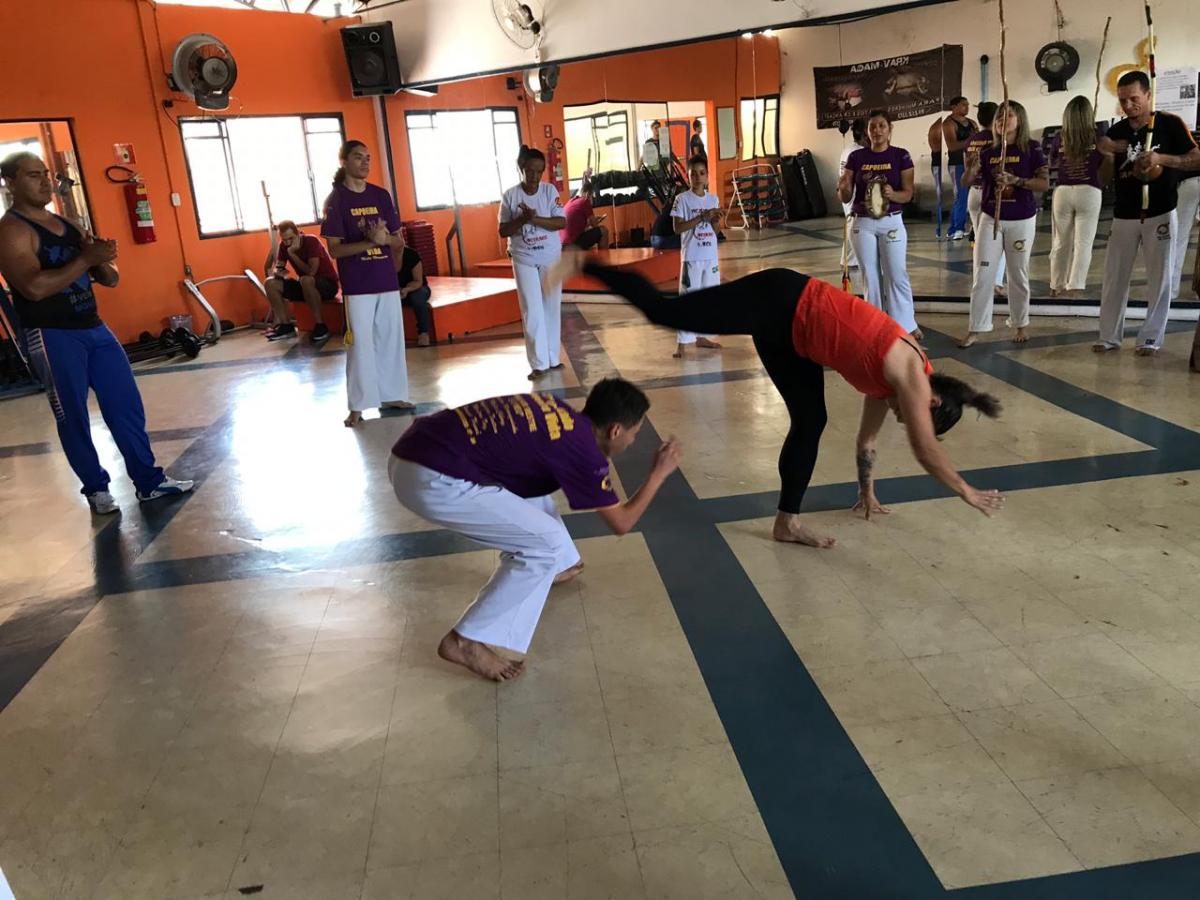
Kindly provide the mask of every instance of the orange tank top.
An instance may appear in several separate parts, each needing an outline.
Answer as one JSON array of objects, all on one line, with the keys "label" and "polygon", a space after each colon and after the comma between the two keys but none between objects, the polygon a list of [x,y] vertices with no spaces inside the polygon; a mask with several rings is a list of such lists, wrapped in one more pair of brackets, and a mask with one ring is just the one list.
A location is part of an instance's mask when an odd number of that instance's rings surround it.
[{"label": "orange tank top", "polygon": [[[881,399],[893,396],[895,391],[883,377],[883,360],[895,341],[908,336],[897,322],[868,302],[812,277],[803,289],[797,305],[792,327],[793,344],[798,354],[821,365],[834,369],[851,385],[865,395]],[[933,367],[923,353],[926,374],[932,374]]]}]

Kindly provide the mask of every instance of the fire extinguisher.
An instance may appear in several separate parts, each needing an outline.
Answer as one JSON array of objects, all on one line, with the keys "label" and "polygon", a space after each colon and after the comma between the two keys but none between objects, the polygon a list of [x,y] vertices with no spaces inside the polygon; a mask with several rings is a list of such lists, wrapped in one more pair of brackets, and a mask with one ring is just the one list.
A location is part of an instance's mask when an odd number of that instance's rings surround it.
[{"label": "fire extinguisher", "polygon": [[562,156],[563,144],[561,140],[554,138],[549,143],[547,149],[547,167],[550,173],[550,179],[560,193],[565,189],[565,182]]},{"label": "fire extinguisher", "polygon": [[[110,182],[121,185],[134,242],[138,244],[154,243],[157,239],[147,188],[139,175],[133,170],[125,166],[110,166],[105,173]],[[115,171],[120,177],[114,176]]]}]

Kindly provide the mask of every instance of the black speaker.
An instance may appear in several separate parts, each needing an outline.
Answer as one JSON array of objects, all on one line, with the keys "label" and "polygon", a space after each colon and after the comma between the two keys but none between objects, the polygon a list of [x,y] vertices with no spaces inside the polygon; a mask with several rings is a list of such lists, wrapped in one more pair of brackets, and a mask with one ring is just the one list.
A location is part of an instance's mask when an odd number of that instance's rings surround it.
[{"label": "black speaker", "polygon": [[366,96],[394,94],[402,88],[401,78],[391,21],[381,23],[349,26],[341,29],[341,36],[350,76],[353,96]]}]

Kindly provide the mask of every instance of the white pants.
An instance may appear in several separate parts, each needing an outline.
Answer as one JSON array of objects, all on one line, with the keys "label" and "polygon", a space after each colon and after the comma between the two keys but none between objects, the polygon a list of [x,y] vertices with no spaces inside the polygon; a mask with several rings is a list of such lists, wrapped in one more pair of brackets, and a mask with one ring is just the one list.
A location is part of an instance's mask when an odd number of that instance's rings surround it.
[{"label": "white pants", "polygon": [[485,486],[448,476],[394,456],[389,456],[388,473],[399,503],[433,524],[462,535],[483,546],[500,550],[499,562],[490,578],[453,628],[461,637],[522,653],[528,650],[554,577],[580,561],[579,554],[550,496],[524,499],[499,486]]},{"label": "white pants", "polygon": [[1055,187],[1052,197],[1052,247],[1050,257],[1051,290],[1085,290],[1102,202],[1102,190],[1090,185],[1067,185]]},{"label": "white pants", "polygon": [[995,235],[994,218],[985,211],[981,211],[976,233],[973,261],[975,274],[971,294],[969,331],[974,332],[990,332],[994,326],[992,322],[995,280],[991,274],[1003,259],[1007,262],[1009,315],[1008,325],[1019,328],[1028,326],[1030,300],[1029,267],[1036,229],[1036,216],[1021,220],[1004,220],[1000,222],[999,235]]},{"label": "white pants", "polygon": [[1179,183],[1178,191],[1177,216],[1177,231],[1174,243],[1174,263],[1171,298],[1181,298],[1182,275],[1191,234],[1200,206],[1200,177],[1193,177]]},{"label": "white pants", "polygon": [[378,407],[383,402],[408,401],[408,390],[402,310],[400,292],[396,290],[377,294],[353,294],[344,296],[347,329],[352,333],[352,340],[347,346],[347,378],[348,408],[353,411],[361,411]]},{"label": "white pants", "polygon": [[[709,287],[720,285],[720,273],[718,261],[714,259],[705,261],[682,261],[681,266],[681,271],[678,291],[681,296],[687,293]],[[694,344],[699,336],[711,339],[712,335],[699,335],[686,331],[677,331],[677,343],[683,345]]]},{"label": "white pants", "polygon": [[[982,210],[982,188],[978,186],[973,186],[969,188],[968,199],[968,214],[977,241],[980,229],[979,221]],[[995,285],[999,286],[1004,283],[1006,266],[1004,257],[1001,256],[995,270]]]},{"label": "white pants", "polygon": [[1147,315],[1136,341],[1138,347],[1161,348],[1170,307],[1170,295],[1176,227],[1176,210],[1168,213],[1148,219],[1143,223],[1138,219],[1114,219],[1108,243],[1099,321],[1099,341],[1111,347],[1119,347],[1122,339],[1131,276],[1139,246],[1142,250],[1147,280],[1146,298]]},{"label": "white pants", "polygon": [[899,212],[878,219],[862,216],[855,217],[850,236],[851,242],[860,261],[860,273],[865,289],[865,299],[875,307],[883,310],[907,332],[913,332],[917,327],[914,313],[912,289],[906,266],[907,232]]},{"label": "white pants", "polygon": [[[844,242],[842,254],[841,263],[845,267],[853,268],[857,267],[859,263],[853,246],[848,240]],[[852,203],[843,203],[842,205],[846,222],[845,225],[848,234],[853,225]]]},{"label": "white pants", "polygon": [[523,324],[528,363],[533,370],[544,371],[560,364],[561,346],[561,310],[562,284],[546,285],[544,276],[552,264],[542,266],[519,262],[513,259],[513,267]]}]

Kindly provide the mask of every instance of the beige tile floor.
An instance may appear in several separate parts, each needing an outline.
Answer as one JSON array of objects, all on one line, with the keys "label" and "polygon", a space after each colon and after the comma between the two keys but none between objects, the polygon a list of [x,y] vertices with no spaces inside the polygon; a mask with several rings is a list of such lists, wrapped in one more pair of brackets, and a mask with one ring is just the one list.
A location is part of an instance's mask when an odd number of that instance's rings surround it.
[{"label": "beige tile floor", "polygon": [[[355,433],[341,427],[342,356],[289,349],[236,333],[198,360],[234,365],[141,377],[152,430],[194,428],[197,436],[158,441],[159,456],[170,465],[223,420],[226,443],[207,480],[153,540],[140,541],[130,487],[116,476],[131,566],[143,568],[226,554],[282,553],[266,575],[104,595],[0,715],[0,868],[19,898],[230,898],[255,885],[274,898],[722,898],[794,896],[645,540],[639,535],[581,539],[585,576],[552,592],[524,679],[497,689],[439,664],[431,648],[492,569],[489,551],[360,565],[306,564],[302,553],[427,529],[390,498],[382,465],[406,418],[373,419]],[[824,554],[769,542],[767,519],[724,522],[721,533],[942,884],[954,888],[1200,852],[1200,459],[1194,470],[1011,492],[1005,513],[988,522],[953,499],[903,503],[868,524],[841,510],[809,514],[840,543]],[[787,428],[781,405],[744,342],[680,363],[669,358],[670,336],[636,321],[622,305],[581,306],[609,360],[637,380],[744,370],[737,381],[653,389],[651,420],[659,434],[677,433],[688,447],[683,473],[701,499],[774,491],[777,446]],[[96,533],[60,454],[0,457],[0,668],[6,664],[5,628],[94,583]],[[969,469],[1143,451],[1146,445],[953,361],[938,366],[998,392],[1008,409],[1001,423],[966,421],[946,442],[951,457]],[[1200,382],[1182,369],[1188,335],[1172,335],[1159,359],[1094,358],[1083,344],[1011,352],[1022,364],[1193,430]],[[451,404],[527,386],[520,339],[501,338],[409,353],[415,399]],[[829,375],[829,426],[814,485],[851,481],[856,398]],[[6,446],[56,440],[41,396],[0,404]],[[894,425],[881,443],[881,478],[919,472]],[[1037,319],[1039,333],[1089,331],[1092,320]],[[97,447],[115,477],[122,467],[101,424]],[[929,315],[927,325],[955,334],[961,318]],[[560,386],[580,383],[569,368]]]}]

